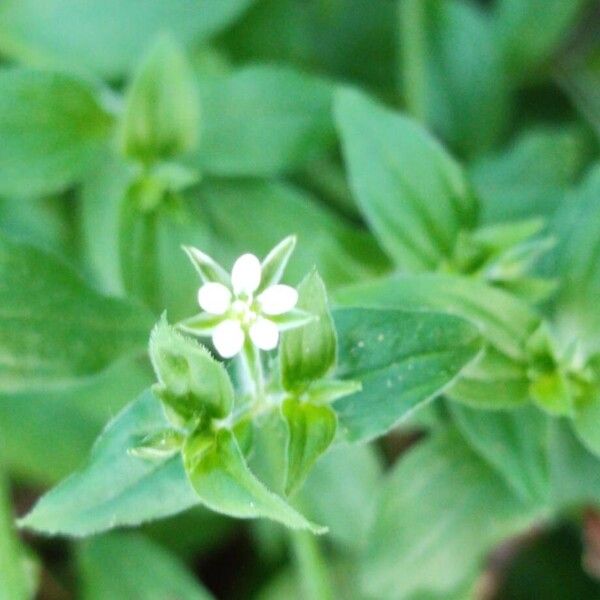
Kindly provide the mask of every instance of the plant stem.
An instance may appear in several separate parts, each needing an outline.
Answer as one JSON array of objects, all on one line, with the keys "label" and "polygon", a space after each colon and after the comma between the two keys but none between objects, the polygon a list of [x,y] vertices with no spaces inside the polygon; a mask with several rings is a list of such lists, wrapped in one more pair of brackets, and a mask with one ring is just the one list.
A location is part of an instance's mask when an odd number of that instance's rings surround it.
[{"label": "plant stem", "polygon": [[302,589],[302,596],[314,600],[333,600],[334,596],[332,586],[326,564],[320,548],[318,538],[308,532],[295,530],[289,532],[290,541],[294,556]]},{"label": "plant stem", "polygon": [[262,362],[259,349],[255,347],[249,339],[246,339],[241,353],[240,354],[241,376],[243,381],[243,385],[249,394],[253,397],[255,402],[260,402],[264,399],[265,391],[264,375],[263,371]]}]

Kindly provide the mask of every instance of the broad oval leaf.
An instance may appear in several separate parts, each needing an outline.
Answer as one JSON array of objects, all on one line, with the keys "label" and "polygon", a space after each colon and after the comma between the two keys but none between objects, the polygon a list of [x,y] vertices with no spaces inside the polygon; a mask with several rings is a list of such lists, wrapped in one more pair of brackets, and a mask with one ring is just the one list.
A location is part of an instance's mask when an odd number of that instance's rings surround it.
[{"label": "broad oval leaf", "polygon": [[464,579],[471,576],[483,561],[487,552],[502,540],[531,525],[540,514],[538,510],[520,501],[490,467],[469,448],[455,431],[442,432],[423,442],[400,459],[388,476],[378,500],[378,507],[362,562],[362,580],[365,591],[372,597],[397,600],[416,597],[418,593],[437,593],[443,598],[450,597],[453,590],[462,585]]},{"label": "broad oval leaf", "polygon": [[509,411],[485,411],[470,408],[453,403],[449,408],[462,434],[473,450],[500,474],[515,493],[525,502],[536,502],[543,505],[548,503],[550,490],[546,443],[548,419],[538,408],[529,406]]},{"label": "broad oval leaf", "polygon": [[201,79],[199,83],[202,111],[199,146],[196,158],[199,168],[208,173],[221,176],[270,176],[295,169],[324,154],[332,147],[335,137],[331,113],[332,93],[331,84],[324,80],[297,72],[288,68],[267,66],[256,66],[243,69],[230,75]]},{"label": "broad oval leaf", "polygon": [[167,461],[149,461],[135,457],[128,451],[138,446],[147,435],[164,430],[169,426],[160,403],[151,392],[147,391],[114,418],[97,441],[86,466],[66,479],[42,497],[30,512],[20,521],[20,525],[43,533],[73,536],[87,536],[119,526],[135,525],[181,512],[199,503],[199,499],[188,481],[180,454]]},{"label": "broad oval leaf", "polygon": [[112,119],[101,106],[95,93],[85,81],[64,74],[23,69],[5,69],[0,72],[0,169],[0,194],[10,196],[33,196],[58,192],[81,180],[96,162],[108,138]]},{"label": "broad oval leaf", "polygon": [[82,600],[113,600],[121,598],[171,598],[179,600],[210,600],[214,597],[197,582],[195,578],[176,557],[154,542],[138,534],[112,533],[107,535],[97,537],[83,544],[78,553],[78,563],[82,586],[81,595]]},{"label": "broad oval leaf", "polygon": [[81,72],[92,73],[114,79],[127,73],[134,65],[150,39],[162,32],[168,32],[186,46],[191,46],[219,31],[240,16],[253,0],[106,0],[97,1],[65,0],[5,0],[0,8],[0,49],[2,53],[23,62],[61,67]]},{"label": "broad oval leaf", "polygon": [[510,407],[529,402],[527,367],[526,342],[539,325],[541,319],[526,303],[511,295],[468,277],[440,274],[394,276],[342,289],[336,293],[336,298],[345,305],[442,311],[455,314],[470,321],[479,327],[487,345],[481,359],[467,368],[457,382],[447,393],[455,399],[478,407],[497,408]]},{"label": "broad oval leaf", "polygon": [[385,108],[360,93],[350,90],[341,90],[336,94],[335,113],[351,185],[357,200],[374,233],[395,263],[405,270],[418,271],[431,270],[451,255],[459,231],[474,225],[476,206],[461,169],[434,138],[415,121]]},{"label": "broad oval leaf", "polygon": [[102,370],[119,357],[144,349],[153,319],[147,310],[131,302],[103,296],[88,286],[78,274],[54,257],[32,246],[15,242],[0,236],[0,304],[3,313],[0,322],[0,347],[3,359],[0,365],[0,392],[18,391],[67,381]]},{"label": "broad oval leaf", "polygon": [[384,434],[408,416],[413,410],[442,393],[455,381],[461,370],[477,357],[481,349],[481,338],[478,329],[467,321],[452,315],[428,312],[350,308],[335,310],[334,318],[339,337],[339,357],[337,375],[343,378],[357,379],[362,382],[362,390],[335,402],[333,406],[338,415],[341,432],[352,441],[367,440]]}]

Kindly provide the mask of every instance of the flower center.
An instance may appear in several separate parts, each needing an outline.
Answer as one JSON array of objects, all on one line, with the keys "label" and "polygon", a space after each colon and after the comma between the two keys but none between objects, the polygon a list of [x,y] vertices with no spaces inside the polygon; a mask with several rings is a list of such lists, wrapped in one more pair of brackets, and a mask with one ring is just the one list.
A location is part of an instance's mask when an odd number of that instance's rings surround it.
[{"label": "flower center", "polygon": [[252,296],[244,299],[239,298],[234,301],[231,306],[232,317],[239,321],[245,327],[249,327],[257,319],[258,315],[253,306],[253,301]]}]

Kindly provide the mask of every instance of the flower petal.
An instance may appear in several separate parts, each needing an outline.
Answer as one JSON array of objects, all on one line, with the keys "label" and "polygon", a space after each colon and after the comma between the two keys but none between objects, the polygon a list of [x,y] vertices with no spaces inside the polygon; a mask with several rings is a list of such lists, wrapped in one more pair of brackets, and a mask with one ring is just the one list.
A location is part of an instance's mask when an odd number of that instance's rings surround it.
[{"label": "flower petal", "polygon": [[249,334],[252,341],[259,349],[267,351],[272,350],[277,346],[279,339],[279,332],[276,324],[270,320],[262,318],[259,318],[250,328]]},{"label": "flower petal", "polygon": [[213,344],[218,353],[224,358],[231,358],[240,352],[243,346],[245,336],[240,324],[237,320],[230,319],[226,319],[217,326],[214,331],[212,337]]},{"label": "flower petal", "polygon": [[261,265],[259,260],[254,254],[244,254],[237,259],[233,266],[231,276],[233,289],[236,294],[245,293],[249,295],[253,294],[259,286],[261,278]]},{"label": "flower petal", "polygon": [[229,309],[232,295],[230,290],[223,284],[214,282],[210,282],[203,285],[198,292],[198,302],[201,308],[208,313],[216,315],[222,315]]},{"label": "flower petal", "polygon": [[294,287],[282,284],[277,284],[269,287],[260,294],[258,298],[262,312],[268,315],[279,315],[288,312],[294,308],[298,300],[298,293]]}]

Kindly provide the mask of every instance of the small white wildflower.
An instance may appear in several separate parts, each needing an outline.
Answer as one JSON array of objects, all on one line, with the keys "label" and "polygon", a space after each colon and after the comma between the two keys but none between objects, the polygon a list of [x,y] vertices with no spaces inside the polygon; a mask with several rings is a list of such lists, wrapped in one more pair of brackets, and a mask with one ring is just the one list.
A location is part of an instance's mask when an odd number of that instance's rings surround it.
[{"label": "small white wildflower", "polygon": [[[279,342],[280,331],[305,324],[311,317],[302,311],[294,310],[298,300],[298,292],[292,286],[276,283],[296,240],[288,237],[275,248],[262,265],[254,254],[244,254],[235,261],[230,276],[209,257],[195,249],[186,249],[204,281],[198,292],[198,303],[204,313],[182,323],[183,327],[192,333],[211,336],[215,348],[223,358],[231,358],[241,351],[247,338],[259,349],[267,351],[273,350]],[[266,282],[261,281],[266,276],[262,269],[265,265],[271,275]],[[272,268],[277,257],[281,265],[277,270]]]}]

